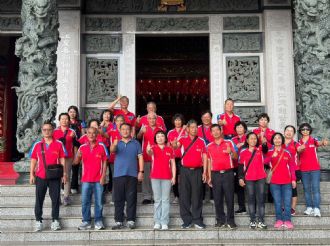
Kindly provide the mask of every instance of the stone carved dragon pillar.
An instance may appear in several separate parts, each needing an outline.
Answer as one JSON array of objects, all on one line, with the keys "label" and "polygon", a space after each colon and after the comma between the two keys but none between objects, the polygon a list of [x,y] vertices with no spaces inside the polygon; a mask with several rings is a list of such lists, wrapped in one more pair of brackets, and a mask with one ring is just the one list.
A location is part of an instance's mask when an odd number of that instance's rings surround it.
[{"label": "stone carved dragon pillar", "polygon": [[[330,4],[329,0],[294,0],[295,22],[294,42],[295,46],[295,61],[296,83],[297,103],[298,123],[309,122],[314,129],[313,135],[321,138],[330,136],[330,44]],[[330,169],[330,156],[329,151],[322,150],[319,155],[322,163],[322,168],[326,169]]]},{"label": "stone carved dragon pillar", "polygon": [[27,153],[34,141],[36,141],[40,134],[40,126],[46,120],[53,120],[56,114],[57,100],[56,88],[57,70],[56,64],[57,58],[56,54],[59,38],[58,26],[59,26],[56,0],[23,0],[21,14],[23,27],[22,32],[22,37],[17,40],[15,54],[20,58],[19,73],[19,78],[20,86],[15,88],[18,97],[17,128],[17,148],[20,152]]}]

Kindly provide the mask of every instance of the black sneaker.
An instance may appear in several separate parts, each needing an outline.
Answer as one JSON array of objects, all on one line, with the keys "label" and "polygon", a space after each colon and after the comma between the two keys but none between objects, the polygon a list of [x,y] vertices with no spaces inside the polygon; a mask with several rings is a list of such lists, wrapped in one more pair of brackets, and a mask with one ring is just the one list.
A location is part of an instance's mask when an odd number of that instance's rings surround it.
[{"label": "black sneaker", "polygon": [[267,229],[267,225],[263,222],[258,222],[257,227],[257,228],[262,229]]},{"label": "black sneaker", "polygon": [[235,214],[246,214],[246,209],[244,208],[239,208],[236,212],[235,210]]},{"label": "black sneaker", "polygon": [[151,204],[152,202],[152,201],[148,199],[144,199],[142,202],[143,205]]},{"label": "black sneaker", "polygon": [[194,227],[198,229],[205,229],[206,227],[207,226],[203,223],[197,223],[193,225],[195,226]]},{"label": "black sneaker", "polygon": [[125,228],[125,227],[122,222],[117,222],[116,221],[115,226],[112,227],[112,230],[119,230]]},{"label": "black sneaker", "polygon": [[255,221],[251,221],[249,225],[250,229],[256,229],[257,225]]},{"label": "black sneaker", "polygon": [[221,222],[216,222],[215,227],[222,228],[223,228],[227,225],[225,223]]},{"label": "black sneaker", "polygon": [[234,223],[230,224],[227,224],[227,227],[231,230],[233,230],[237,228],[237,225]]},{"label": "black sneaker", "polygon": [[182,229],[187,229],[192,227],[192,224],[190,223],[183,223],[181,226]]}]

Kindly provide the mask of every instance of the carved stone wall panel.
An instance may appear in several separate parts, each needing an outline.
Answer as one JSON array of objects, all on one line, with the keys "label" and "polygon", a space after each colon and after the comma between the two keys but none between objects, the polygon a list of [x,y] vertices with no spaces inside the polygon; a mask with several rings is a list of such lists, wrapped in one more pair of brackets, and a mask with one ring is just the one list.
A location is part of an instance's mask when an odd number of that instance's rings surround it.
[{"label": "carved stone wall panel", "polygon": [[247,52],[262,52],[262,33],[224,33],[223,36],[223,47],[224,53],[229,53],[238,52],[242,53]]},{"label": "carved stone wall panel", "polygon": [[0,32],[3,31],[21,31],[22,29],[22,24],[21,17],[19,16],[11,16],[1,15],[0,18]]},{"label": "carved stone wall panel", "polygon": [[121,31],[122,29],[122,18],[120,17],[111,17],[113,18],[105,17],[93,17],[87,16],[84,18],[85,30],[86,31]]},{"label": "carved stone wall panel", "polygon": [[182,17],[174,18],[164,17],[159,18],[136,18],[136,30],[139,31],[205,31],[209,30],[208,17]]},{"label": "carved stone wall panel", "polygon": [[101,114],[103,110],[104,109],[94,108],[84,108],[84,119],[87,123],[88,122],[92,119],[100,119]]},{"label": "carved stone wall panel", "polygon": [[235,113],[240,116],[240,117],[248,126],[249,127],[254,127],[258,126],[258,115],[265,112],[265,107],[261,106],[235,106]]},{"label": "carved stone wall panel", "polygon": [[90,53],[120,53],[122,50],[122,36],[120,35],[115,35],[95,34],[85,34],[82,36],[83,52],[87,54]]},{"label": "carved stone wall panel", "polygon": [[114,100],[118,94],[118,85],[119,63],[118,59],[105,59],[87,58],[86,65],[86,104],[94,104],[100,102],[109,102]]},{"label": "carved stone wall panel", "polygon": [[260,64],[258,56],[254,56],[242,57],[233,56],[231,57],[226,57],[226,67],[227,89],[227,96],[233,99],[237,102],[261,102],[260,77]]},{"label": "carved stone wall panel", "polygon": [[260,26],[260,21],[258,16],[228,16],[223,18],[223,29],[227,31],[234,30],[259,30]]},{"label": "carved stone wall panel", "polygon": [[22,0],[1,0],[0,3],[0,12],[6,13],[7,12],[15,13],[19,13],[21,12],[22,4]]}]

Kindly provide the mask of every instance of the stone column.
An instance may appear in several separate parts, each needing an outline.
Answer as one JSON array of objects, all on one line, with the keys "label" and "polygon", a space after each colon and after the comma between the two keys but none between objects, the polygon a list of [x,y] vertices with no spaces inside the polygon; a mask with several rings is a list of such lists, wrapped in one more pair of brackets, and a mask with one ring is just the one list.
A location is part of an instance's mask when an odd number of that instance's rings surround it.
[{"label": "stone column", "polygon": [[291,10],[264,10],[265,46],[265,75],[266,79],[265,83],[267,112],[270,117],[270,127],[277,131],[283,131],[285,125],[290,124],[295,126],[297,124],[296,117],[295,85],[293,63],[293,50],[292,21]]},{"label": "stone column", "polygon": [[57,63],[58,69],[57,78],[57,94],[58,100],[57,115],[63,112],[67,112],[68,106],[73,105],[80,106],[80,36],[80,10],[70,10],[68,11],[64,10],[59,12],[59,16],[60,28],[59,27],[60,37],[61,41],[59,42],[57,55],[58,55]]}]

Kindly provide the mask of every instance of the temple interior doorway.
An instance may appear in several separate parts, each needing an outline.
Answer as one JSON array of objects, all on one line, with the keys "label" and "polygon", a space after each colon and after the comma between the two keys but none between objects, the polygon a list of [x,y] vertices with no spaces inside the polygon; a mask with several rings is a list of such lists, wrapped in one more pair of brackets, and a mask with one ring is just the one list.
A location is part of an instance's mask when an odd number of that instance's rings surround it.
[{"label": "temple interior doorway", "polygon": [[205,36],[136,36],[136,111],[137,115],[142,115],[146,114],[146,103],[153,100],[157,105],[157,113],[163,117],[166,123],[168,129],[172,128],[171,119],[175,113],[182,113],[186,120],[194,119],[200,122],[200,115],[203,110],[210,109],[210,102],[209,97],[210,93],[209,72],[209,38],[206,34]]}]

